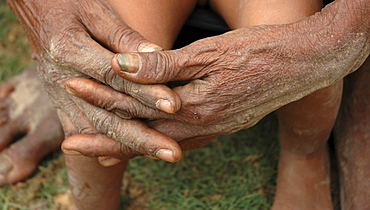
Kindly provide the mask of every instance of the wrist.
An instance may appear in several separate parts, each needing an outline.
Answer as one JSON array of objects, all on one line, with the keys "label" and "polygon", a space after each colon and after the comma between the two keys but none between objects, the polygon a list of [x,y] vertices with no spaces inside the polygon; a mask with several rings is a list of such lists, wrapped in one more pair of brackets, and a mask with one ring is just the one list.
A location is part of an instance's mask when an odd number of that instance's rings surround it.
[{"label": "wrist", "polygon": [[369,55],[370,49],[369,29],[370,25],[369,18],[369,4],[367,4],[370,0],[336,0],[336,1],[328,5],[319,13],[313,16],[311,20],[305,21],[309,24],[305,26],[313,33],[310,33],[312,40],[309,42],[314,43],[313,48],[324,58],[326,58],[323,64],[327,74],[334,82],[344,77],[359,68],[360,66]]}]

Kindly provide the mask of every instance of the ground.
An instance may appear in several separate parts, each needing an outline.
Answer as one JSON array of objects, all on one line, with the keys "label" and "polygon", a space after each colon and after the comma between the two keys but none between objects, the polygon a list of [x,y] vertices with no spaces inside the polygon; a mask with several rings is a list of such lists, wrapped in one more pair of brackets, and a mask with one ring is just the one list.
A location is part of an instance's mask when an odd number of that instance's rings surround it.
[{"label": "ground", "polygon": [[[121,209],[269,209],[274,197],[276,172],[278,157],[277,124],[275,115],[271,114],[253,128],[222,137],[203,148],[185,153],[181,161],[177,163],[168,163],[163,161],[144,158],[136,158],[131,161],[128,170],[123,181],[124,185],[122,189]],[[56,151],[41,162],[36,172],[28,179],[11,186],[0,187],[0,209],[68,209],[71,204],[69,196],[64,158],[60,151]],[[0,62],[0,80],[2,81],[21,71],[26,67],[33,64],[30,57],[31,54],[27,39],[24,34],[21,27],[9,10],[4,0],[0,0]],[[332,176],[334,204],[338,207],[338,191],[336,185],[336,176]],[[335,164],[332,164],[334,173]]]}]

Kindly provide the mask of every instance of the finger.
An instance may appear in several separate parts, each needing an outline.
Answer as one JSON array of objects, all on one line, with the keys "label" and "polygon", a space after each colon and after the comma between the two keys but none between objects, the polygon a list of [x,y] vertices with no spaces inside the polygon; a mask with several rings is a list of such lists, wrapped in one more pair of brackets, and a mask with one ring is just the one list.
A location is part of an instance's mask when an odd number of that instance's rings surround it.
[{"label": "finger", "polygon": [[144,105],[135,99],[127,95],[128,94],[121,93],[105,85],[102,85],[93,81],[86,79],[71,79],[66,82],[67,92],[75,96],[83,99],[87,102],[93,105],[114,113],[124,119],[139,118],[170,118],[171,116],[159,111],[150,108]]},{"label": "finger", "polygon": [[[127,79],[131,81],[146,84],[167,83],[165,82],[180,80],[185,80],[189,79],[184,74],[180,74],[181,70],[181,64],[177,63],[174,60],[172,63],[172,59],[178,56],[176,53],[169,54],[171,53],[164,54],[172,57],[166,57],[162,54],[158,54],[157,51],[149,54],[135,53],[116,54],[116,55],[112,60],[112,67],[116,74],[123,78]],[[177,52],[175,51],[168,51],[171,52]]]},{"label": "finger", "polygon": [[118,142],[117,141],[102,134],[78,134],[71,136],[64,140],[62,144],[62,148],[63,152],[69,155],[81,155],[93,157],[114,156],[118,156],[124,158],[128,158],[136,156],[135,151],[133,151],[129,148],[123,148],[123,144]]},{"label": "finger", "polygon": [[197,49],[192,49],[188,47],[182,49],[166,51],[159,51],[147,53],[125,53],[117,54],[112,60],[112,69],[121,77],[137,83],[148,84],[165,83],[171,81],[182,81],[191,80],[204,77],[208,73],[206,68],[216,61],[217,56],[209,55],[206,53],[201,55],[202,51],[194,53]]},{"label": "finger", "polygon": [[101,165],[107,167],[115,165],[121,162],[122,162],[119,157],[105,156],[103,157],[98,157],[98,160]]},{"label": "finger", "polygon": [[[137,98],[143,103],[150,107],[155,108],[158,101],[168,102],[167,105],[163,105],[156,107],[166,112],[172,113],[178,110],[181,105],[181,101],[177,95],[167,87],[163,85],[152,86],[148,87],[125,80],[114,73],[111,68],[111,59],[114,55],[112,53],[101,46],[93,40],[89,38],[80,39],[84,37],[88,36],[84,30],[74,31],[74,36],[72,36],[67,34],[62,40],[69,38],[69,51],[76,53],[73,56],[69,55],[62,50],[56,50],[52,52],[53,56],[58,64],[61,66],[72,66],[82,72],[83,74],[77,76],[82,77],[91,77],[101,82],[110,86],[118,91],[125,92]],[[60,84],[66,82],[57,77],[52,77],[50,82],[57,84]],[[81,49],[80,45],[87,46],[88,49]],[[45,81],[49,78],[43,78]],[[48,74],[44,74],[45,77]]]},{"label": "finger", "polygon": [[68,138],[70,136],[78,133],[78,129],[76,128],[68,117],[66,113],[60,109],[57,110],[58,117],[62,125],[63,130],[65,135],[65,138]]},{"label": "finger", "polygon": [[[105,45],[114,52],[150,52],[163,50],[162,48],[148,41],[137,32],[125,24],[111,9],[100,12],[102,17],[90,19],[96,16],[88,15],[82,15],[83,22],[94,38]],[[152,86],[148,87],[127,81],[123,82],[116,81],[115,75],[105,79],[110,86],[117,90],[126,92],[146,105],[153,108],[158,108],[163,111],[170,113],[176,112],[181,107],[181,101],[177,95],[173,93],[170,89],[163,85]],[[120,88],[117,84],[123,83],[124,87]],[[159,108],[152,105],[160,104]],[[105,3],[108,8],[110,6]],[[97,13],[97,10],[93,11]]]},{"label": "finger", "polygon": [[[81,155],[94,157],[98,156],[102,157],[104,156],[108,156],[123,160],[139,155],[138,153],[130,148],[119,142],[105,135],[99,134],[93,135],[83,134],[79,134],[70,137],[63,142],[62,147],[63,152],[69,155]],[[171,162],[177,162],[181,157],[173,158],[172,154],[168,154],[166,150],[159,150],[157,155],[155,157]]]},{"label": "finger", "polygon": [[127,156],[134,155],[147,155],[155,157],[171,162],[178,161],[181,157],[181,150],[178,144],[174,140],[163,134],[150,128],[144,123],[139,120],[128,120],[122,119],[116,115],[103,109],[98,108],[85,102],[78,98],[75,98],[81,108],[93,124],[100,134],[104,134],[122,143],[130,149],[130,150],[125,151]]},{"label": "finger", "polygon": [[218,136],[198,136],[200,137],[196,137],[188,139],[182,140],[183,141],[179,142],[180,146],[184,152],[185,151],[193,150],[199,148],[200,148],[206,145],[210,142],[216,140]]},{"label": "finger", "polygon": [[183,141],[181,140],[192,138],[197,136],[204,135],[203,133],[206,133],[205,128],[201,126],[194,125],[186,123],[186,122],[175,120],[161,119],[163,120],[154,120],[147,123],[149,127],[158,131],[168,136],[178,142]]},{"label": "finger", "polygon": [[[84,22],[93,36],[102,43],[105,43],[113,52],[145,52],[160,51],[164,49],[152,43],[151,43],[122,21],[119,17],[110,15],[110,11],[106,11],[102,13],[102,18],[90,20],[91,15],[85,15],[86,20]],[[118,79],[113,77],[109,80],[108,84],[117,90],[124,91],[140,101],[149,107],[156,108],[169,113],[174,113],[181,107],[181,101],[177,95],[172,92],[169,88],[163,85],[151,86],[143,86],[140,84],[134,83],[127,81],[123,82],[113,81]],[[125,86],[121,88],[116,85],[121,83]],[[152,105],[160,105],[156,107]]]},{"label": "finger", "polygon": [[176,140],[179,144],[182,150],[185,151],[191,150],[203,147],[210,142],[216,139],[220,135],[216,135],[210,132],[211,126],[207,126],[207,127],[192,125],[185,122],[178,121],[174,120],[156,120],[148,123],[150,127],[159,131],[167,135]]},{"label": "finger", "polygon": [[[76,75],[75,77],[91,77],[101,82],[110,86],[119,91],[124,92],[139,98],[145,104],[152,107],[158,100],[163,99],[168,100],[172,106],[166,109],[166,106],[160,107],[167,111],[176,110],[181,106],[179,98],[169,89],[163,86],[154,86],[150,88],[143,88],[139,85],[125,80],[115,74],[111,68],[111,60],[114,54],[102,46],[90,37],[90,35],[84,29],[85,26],[81,25],[81,26],[70,27],[67,32],[55,37],[62,36],[58,39],[57,37],[54,46],[65,46],[68,42],[68,52],[75,52],[72,54],[67,52],[63,49],[59,47],[53,48],[50,53],[58,66],[69,66],[79,70],[81,74]],[[51,77],[51,82],[63,86],[65,81],[59,77]],[[148,93],[142,92],[134,92],[137,90],[142,90],[145,89],[152,90]],[[137,50],[146,51],[150,50],[146,48]],[[45,73],[41,76],[45,77],[50,74]],[[50,78],[44,78],[44,81],[50,80]],[[153,94],[153,92],[161,93],[158,95]]]},{"label": "finger", "polygon": [[[70,95],[63,91],[58,93],[58,97],[60,97],[58,101],[58,106],[57,111],[58,117],[61,123],[66,137],[78,133],[98,133],[94,126],[87,117],[72,99]],[[52,100],[56,100],[55,95],[51,95]]]},{"label": "finger", "polygon": [[[152,85],[140,85],[136,83],[131,84],[136,85],[126,89],[131,89],[130,93],[135,93],[134,98],[131,97],[126,94],[116,91],[109,87],[87,79],[70,79],[65,84],[67,92],[75,96],[82,98],[89,103],[100,107],[110,111],[116,111],[118,115],[120,111],[129,113],[134,115],[126,115],[132,118],[136,117],[145,118],[164,118],[166,114],[147,108],[149,107],[162,110],[168,113],[173,113],[180,109],[181,103],[180,98],[176,95],[167,87],[163,85],[173,97],[170,99],[166,98],[166,92],[162,91],[164,89],[157,88]],[[125,118],[125,113],[121,113],[121,117]],[[171,103],[175,100],[175,104]],[[141,102],[140,104],[137,100]]]}]

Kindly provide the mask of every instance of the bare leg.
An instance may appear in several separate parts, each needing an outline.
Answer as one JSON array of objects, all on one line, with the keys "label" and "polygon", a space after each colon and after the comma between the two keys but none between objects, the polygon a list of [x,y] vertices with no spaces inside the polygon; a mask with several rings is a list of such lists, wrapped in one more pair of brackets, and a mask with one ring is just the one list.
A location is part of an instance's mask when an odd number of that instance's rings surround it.
[{"label": "bare leg", "polygon": [[66,162],[67,166],[69,183],[71,192],[75,205],[78,209],[94,210],[107,209],[117,209],[119,204],[120,196],[120,192],[124,170],[125,170],[128,162],[128,160],[120,162],[119,164],[109,167],[102,167],[96,158],[90,158],[82,156],[66,156]]},{"label": "bare leg", "polygon": [[[195,5],[195,1],[177,1],[155,0],[108,0],[119,16],[132,28],[140,33],[150,41],[166,49],[170,49],[185,19]],[[95,158],[68,156],[66,160],[71,191],[76,205],[80,209],[116,209],[119,204],[119,194],[123,172],[127,164],[126,160],[117,165],[107,168],[102,167]],[[63,122],[66,124],[72,124],[69,122]]]},{"label": "bare leg", "polygon": [[10,79],[3,84],[0,89],[0,185],[11,184],[21,180],[30,175],[36,168],[39,161],[47,154],[59,148],[63,138],[63,133],[56,111],[43,91],[35,68],[29,68],[19,75]]},{"label": "bare leg", "polygon": [[[332,209],[330,194],[329,170],[326,146],[326,142],[329,136],[337,115],[341,98],[342,87],[342,83],[340,82],[325,89],[320,90],[298,101],[285,106],[278,110],[279,126],[279,139],[281,147],[281,151],[278,169],[277,191],[273,207],[273,209]],[[312,14],[320,9],[322,5],[320,1],[311,0],[303,1],[275,1],[268,0],[262,1],[256,0],[234,1],[234,6],[227,2],[219,0],[212,1],[213,5],[224,17],[227,23],[233,28],[247,27],[256,25],[267,24],[276,24],[289,23],[303,18]],[[233,8],[238,8],[236,12],[232,12]]]},{"label": "bare leg", "polygon": [[116,12],[128,25],[150,41],[160,46],[165,49],[171,49],[172,45],[176,38],[186,19],[196,5],[196,0],[173,1],[163,0],[130,0],[126,1],[120,0],[107,0]]},{"label": "bare leg", "polygon": [[335,141],[339,163],[340,177],[341,209],[370,209],[370,134],[370,74],[370,59],[369,57],[362,67],[354,73],[346,77],[342,105],[338,119],[334,129]]},{"label": "bare leg", "polygon": [[329,165],[326,147],[326,142],[329,136],[336,118],[341,98],[342,87],[342,83],[338,83],[327,88],[318,91],[296,102],[286,105],[278,110],[279,123],[280,157],[278,171],[277,189],[274,206],[276,210],[285,208],[292,209],[299,207],[299,209],[333,209],[330,194]]}]

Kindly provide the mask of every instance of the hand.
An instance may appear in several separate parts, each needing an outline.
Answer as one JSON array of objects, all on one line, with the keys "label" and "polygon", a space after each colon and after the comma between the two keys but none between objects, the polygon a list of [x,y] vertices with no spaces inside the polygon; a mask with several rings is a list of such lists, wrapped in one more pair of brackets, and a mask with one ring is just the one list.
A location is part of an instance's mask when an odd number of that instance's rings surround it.
[{"label": "hand", "polygon": [[[150,121],[148,125],[180,142],[180,145],[187,145],[191,142],[201,141],[201,145],[208,140],[223,134],[230,133],[253,125],[266,115],[282,106],[299,99],[317,90],[332,84],[358,68],[369,53],[369,40],[366,33],[355,33],[353,23],[345,25],[341,18],[348,17],[348,11],[343,12],[346,7],[341,3],[331,5],[322,12],[303,21],[288,25],[272,26],[263,26],[247,29],[240,29],[222,35],[201,40],[179,50],[161,52],[120,54],[115,57],[112,64],[117,74],[126,79],[140,83],[147,84],[164,83],[170,81],[187,80],[191,81],[186,85],[172,89],[181,97],[182,107],[176,114],[170,115],[147,109],[141,110],[137,117],[155,118],[159,120]],[[92,104],[105,108],[109,105],[109,110],[123,110],[127,109],[124,104],[117,101],[119,93],[114,93],[113,89],[99,87],[95,84],[87,85],[86,81],[72,80],[67,82],[67,86],[75,90],[75,94]],[[68,146],[82,149],[81,143],[78,147],[71,142]],[[90,90],[98,94],[88,97]]]},{"label": "hand", "polygon": [[[181,138],[193,137],[194,130],[199,131],[194,135],[219,135],[233,132],[253,125],[266,115],[282,106],[307,96],[315,91],[333,84],[358,68],[368,56],[370,51],[370,41],[368,37],[369,27],[357,29],[353,28],[356,21],[366,16],[352,18],[347,14],[351,12],[344,1],[340,1],[325,8],[322,12],[302,21],[287,25],[265,26],[236,30],[222,35],[201,40],[179,50],[147,53],[132,53],[118,54],[113,60],[112,65],[117,74],[126,79],[143,84],[152,84],[188,80],[189,84],[173,89],[182,100],[182,107],[176,114],[175,120],[166,120],[156,121],[154,128],[166,134],[177,128],[184,127]],[[345,25],[342,21],[345,17],[351,19]],[[184,122],[191,125],[191,129],[183,126]],[[189,129],[188,136],[183,135]],[[171,136],[178,140],[180,138]]]},{"label": "hand", "polygon": [[[114,52],[154,51],[161,49],[146,40],[120,20],[106,2],[102,0],[85,0],[77,1],[71,0],[63,1],[59,0],[54,1],[8,0],[9,5],[23,25],[30,41],[43,85],[57,109],[67,137],[77,133],[103,133],[120,140],[125,139],[125,144],[132,146],[125,149],[124,154],[128,156],[140,154],[147,154],[158,158],[158,149],[169,149],[175,153],[166,159],[170,161],[175,161],[181,156],[181,152],[176,142],[160,133],[149,128],[139,120],[127,120],[121,121],[126,130],[119,132],[111,132],[111,126],[104,127],[98,126],[96,131],[94,124],[100,124],[95,116],[103,114],[100,110],[67,94],[64,89],[64,82],[70,78],[90,78],[111,86],[120,91],[125,92],[137,98],[134,103],[138,104],[143,103],[154,108],[159,108],[170,113],[176,111],[180,106],[180,99],[164,85],[145,86],[127,81],[115,75],[110,66],[110,62]],[[123,116],[127,119],[132,116]]]}]

